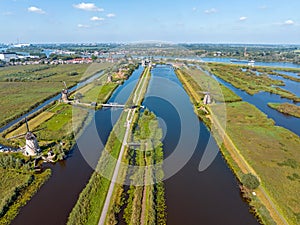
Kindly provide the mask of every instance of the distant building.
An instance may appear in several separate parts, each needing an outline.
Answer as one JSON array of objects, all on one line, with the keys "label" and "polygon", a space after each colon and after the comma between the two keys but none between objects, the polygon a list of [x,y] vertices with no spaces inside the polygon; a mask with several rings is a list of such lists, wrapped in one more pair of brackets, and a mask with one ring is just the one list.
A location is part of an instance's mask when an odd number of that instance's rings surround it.
[{"label": "distant building", "polygon": [[18,48],[27,47],[31,46],[31,44],[23,43],[21,44],[14,44],[13,47]]},{"label": "distant building", "polygon": [[143,60],[142,61],[142,66],[145,67],[150,65],[151,67],[151,60],[147,59]]},{"label": "distant building", "polygon": [[5,53],[0,53],[0,60],[7,62],[8,62],[12,59],[16,59],[18,58],[16,53],[12,52],[3,52]]},{"label": "distant building", "polygon": [[222,56],[222,52],[221,51],[216,51],[218,52],[214,53],[214,56],[218,56],[218,57]]}]

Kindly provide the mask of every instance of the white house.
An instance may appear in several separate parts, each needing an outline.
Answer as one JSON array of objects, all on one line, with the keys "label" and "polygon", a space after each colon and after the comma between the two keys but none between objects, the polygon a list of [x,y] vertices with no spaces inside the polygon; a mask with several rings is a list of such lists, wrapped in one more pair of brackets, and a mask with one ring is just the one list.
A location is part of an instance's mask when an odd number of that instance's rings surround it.
[{"label": "white house", "polygon": [[12,52],[3,52],[5,53],[0,53],[0,60],[7,62],[8,62],[12,59],[16,59],[18,58],[16,53]]}]

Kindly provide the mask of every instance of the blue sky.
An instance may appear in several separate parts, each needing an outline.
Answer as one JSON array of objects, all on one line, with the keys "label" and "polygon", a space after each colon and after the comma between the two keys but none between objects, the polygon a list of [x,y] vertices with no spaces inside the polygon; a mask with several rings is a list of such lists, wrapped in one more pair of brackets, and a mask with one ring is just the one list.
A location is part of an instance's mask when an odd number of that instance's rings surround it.
[{"label": "blue sky", "polygon": [[300,44],[300,0],[253,0],[249,1],[217,0],[175,0],[171,1],[163,0],[97,0],[93,1],[57,0],[0,0],[0,20],[1,24],[0,35],[0,43],[16,43],[16,41],[34,43],[89,42],[129,42],[155,40],[173,42],[226,43],[273,43]]}]

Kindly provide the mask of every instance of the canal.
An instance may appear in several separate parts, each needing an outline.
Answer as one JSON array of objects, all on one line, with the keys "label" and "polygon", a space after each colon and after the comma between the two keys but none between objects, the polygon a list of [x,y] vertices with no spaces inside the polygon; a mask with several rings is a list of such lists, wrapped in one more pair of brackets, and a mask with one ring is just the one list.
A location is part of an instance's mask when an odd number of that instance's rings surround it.
[{"label": "canal", "polygon": [[[52,175],[49,179],[29,202],[26,206],[22,208],[19,214],[12,223],[14,225],[22,225],[26,224],[35,225],[62,225],[66,224],[68,216],[76,202],[80,193],[87,183],[98,160],[114,124],[120,115],[122,110],[120,109],[103,109],[96,111],[91,111],[93,118],[91,122],[86,128],[77,140],[77,144],[72,150],[69,156],[66,160],[60,162],[52,165],[45,165],[52,169]],[[117,101],[121,104],[125,104],[143,71],[143,67],[140,66],[130,77],[124,84],[118,87],[110,98],[109,102],[113,102]]]},{"label": "canal", "polygon": [[[300,137],[300,118],[295,117],[283,114],[271,108],[266,104],[271,103],[285,103],[285,102],[293,104],[293,101],[288,99],[283,98],[279,95],[273,94],[266,92],[260,92],[256,94],[250,95],[244,91],[241,90],[235,87],[231,84],[209,72],[204,71],[209,75],[216,79],[220,83],[230,89],[239,96],[245,101],[256,106],[259,109],[267,115],[267,116],[275,121],[276,125],[281,126],[295,133]],[[280,77],[279,79],[283,81],[288,85],[280,87],[298,95],[299,83],[298,85],[295,81],[291,81]],[[273,79],[274,79],[274,76],[269,76]],[[300,103],[295,104],[300,106]]]},{"label": "canal", "polygon": [[[61,94],[58,94],[53,97],[45,101],[33,109],[29,111],[29,112],[10,122],[4,126],[2,127],[0,127],[0,133],[16,124],[17,123],[30,115],[42,109],[52,103],[60,99],[61,98]],[[69,92],[71,92],[75,91],[80,88],[92,82],[96,79],[100,78],[103,75],[104,71],[100,71],[102,72],[99,72],[87,79],[78,83],[78,84],[68,89]],[[62,86],[63,88],[63,83]]]},{"label": "canal", "polygon": [[165,156],[164,164],[165,180],[167,211],[167,223],[172,225],[181,224],[187,224],[191,225],[196,224],[223,225],[247,225],[258,224],[254,216],[249,213],[248,205],[242,199],[240,195],[239,185],[235,177],[223,159],[220,153],[218,153],[212,164],[205,170],[201,172],[198,170],[200,162],[205,151],[212,152],[219,151],[217,145],[211,136],[209,131],[194,113],[192,105],[189,98],[175,74],[173,68],[159,65],[152,70],[152,76],[148,90],[143,104],[157,115],[164,131],[163,145]]},{"label": "canal", "polygon": [[[254,216],[250,214],[248,204],[241,199],[238,182],[219,152],[208,168],[200,173],[199,164],[205,152],[214,152],[219,151],[218,147],[207,128],[196,116],[189,98],[175,74],[173,68],[168,66],[158,65],[152,72],[150,84],[143,104],[157,115],[164,132],[163,144],[165,156],[164,167],[167,208],[168,224],[192,224],[227,225],[247,225],[258,224]],[[78,196],[88,181],[91,175],[114,124],[121,113],[121,109],[102,109],[94,113],[92,120],[77,141],[68,159],[53,165],[48,165],[52,170],[52,176],[21,211],[12,224],[16,225],[31,224],[55,225],[66,224],[67,218],[77,200]],[[260,93],[250,97],[245,93],[220,79],[216,78],[239,95],[245,100],[255,105],[263,111],[267,110],[266,102],[279,102],[280,98],[276,95],[270,95],[266,93]],[[123,85],[116,89],[109,102],[125,103],[133,90],[143,69],[139,67]],[[268,108],[267,114],[272,118],[274,117],[277,124],[282,124],[297,132],[297,128],[292,125],[293,119],[289,124],[290,117],[285,117],[275,111]]]}]

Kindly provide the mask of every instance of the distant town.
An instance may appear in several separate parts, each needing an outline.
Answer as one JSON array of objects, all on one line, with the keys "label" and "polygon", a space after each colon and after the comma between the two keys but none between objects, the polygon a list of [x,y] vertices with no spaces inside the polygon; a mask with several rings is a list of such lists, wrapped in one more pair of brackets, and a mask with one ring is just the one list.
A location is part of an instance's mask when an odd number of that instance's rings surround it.
[{"label": "distant town", "polygon": [[118,58],[127,57],[146,57],[150,56],[161,57],[179,57],[210,58],[214,57],[223,58],[230,58],[235,60],[261,61],[266,62],[270,61],[285,62],[300,64],[300,45],[265,45],[243,44],[170,44],[165,43],[155,44],[151,43],[147,44],[135,44],[137,45],[108,43],[100,44],[35,44],[23,43],[21,44],[0,44],[0,66],[19,65],[48,64],[79,64],[90,63],[94,61],[103,62],[116,62]]}]

